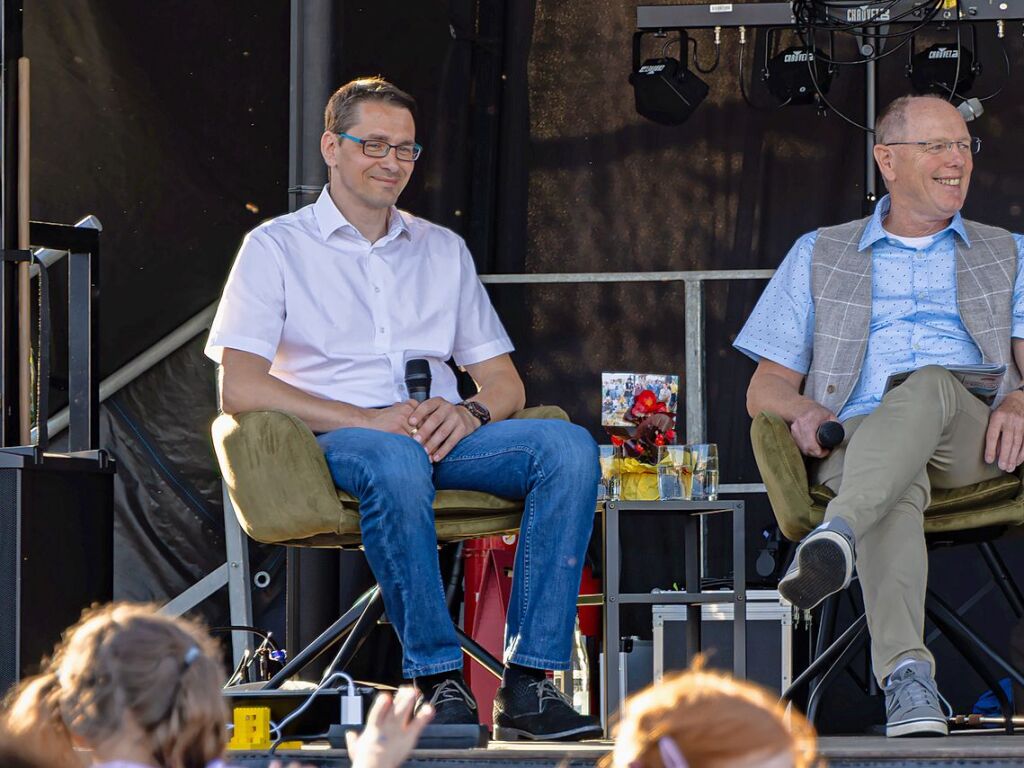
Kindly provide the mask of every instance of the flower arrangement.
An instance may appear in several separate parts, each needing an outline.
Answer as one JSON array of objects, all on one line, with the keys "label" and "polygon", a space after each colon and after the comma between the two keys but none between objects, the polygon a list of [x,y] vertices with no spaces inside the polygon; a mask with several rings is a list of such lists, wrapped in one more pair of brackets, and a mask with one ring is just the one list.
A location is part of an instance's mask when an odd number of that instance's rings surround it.
[{"label": "flower arrangement", "polygon": [[624,415],[624,419],[637,426],[625,428],[617,427],[609,428],[610,438],[613,445],[622,446],[625,456],[650,465],[656,465],[658,458],[658,447],[675,443],[675,414],[669,411],[666,403],[659,399],[652,389],[643,389],[635,394],[632,403]]}]

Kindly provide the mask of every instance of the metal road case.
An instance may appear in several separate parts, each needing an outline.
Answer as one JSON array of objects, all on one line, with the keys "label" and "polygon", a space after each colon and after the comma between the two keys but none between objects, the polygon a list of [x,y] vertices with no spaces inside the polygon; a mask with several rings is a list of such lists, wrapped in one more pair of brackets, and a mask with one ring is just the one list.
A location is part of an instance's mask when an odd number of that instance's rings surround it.
[{"label": "metal road case", "polygon": [[[747,678],[780,693],[789,686],[792,676],[792,653],[793,607],[775,590],[748,590],[747,595],[746,617],[747,625]],[[686,668],[686,605],[656,605],[652,608],[653,626],[653,681],[660,682],[666,671]],[[702,648],[708,667],[731,671],[733,664],[733,604],[731,595],[721,602],[702,605]]]}]

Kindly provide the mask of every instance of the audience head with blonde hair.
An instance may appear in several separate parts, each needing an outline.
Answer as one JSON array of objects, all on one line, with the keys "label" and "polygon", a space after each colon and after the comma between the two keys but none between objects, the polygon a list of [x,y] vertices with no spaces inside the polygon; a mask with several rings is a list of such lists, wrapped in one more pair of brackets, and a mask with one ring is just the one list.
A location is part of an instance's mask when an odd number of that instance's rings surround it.
[{"label": "audience head with blonde hair", "polygon": [[797,713],[787,714],[775,696],[754,685],[703,669],[699,660],[692,669],[672,676],[630,698],[626,703],[623,718],[617,730],[615,749],[603,764],[603,768],[807,768],[815,763],[816,737],[812,727]]},{"label": "audience head with blonde hair", "polygon": [[221,689],[223,678],[216,645],[202,627],[191,620],[160,615],[154,606],[121,603],[90,610],[68,632],[42,674],[23,682],[13,697],[3,722],[12,734],[49,750],[53,764],[68,765],[72,762],[71,745],[92,749],[95,762],[123,761],[159,768],[203,768],[223,755],[226,742],[226,712]]}]

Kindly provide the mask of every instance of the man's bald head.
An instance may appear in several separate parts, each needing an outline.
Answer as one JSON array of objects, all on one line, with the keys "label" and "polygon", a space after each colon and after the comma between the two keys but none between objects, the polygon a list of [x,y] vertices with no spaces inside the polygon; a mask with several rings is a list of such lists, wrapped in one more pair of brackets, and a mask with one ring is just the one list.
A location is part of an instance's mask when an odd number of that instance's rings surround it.
[{"label": "man's bald head", "polygon": [[888,104],[876,121],[875,134],[875,143],[884,144],[891,142],[907,140],[907,124],[913,113],[919,106],[934,106],[937,102],[947,106],[952,110],[956,110],[946,99],[934,94],[925,95],[906,95],[899,97]]}]

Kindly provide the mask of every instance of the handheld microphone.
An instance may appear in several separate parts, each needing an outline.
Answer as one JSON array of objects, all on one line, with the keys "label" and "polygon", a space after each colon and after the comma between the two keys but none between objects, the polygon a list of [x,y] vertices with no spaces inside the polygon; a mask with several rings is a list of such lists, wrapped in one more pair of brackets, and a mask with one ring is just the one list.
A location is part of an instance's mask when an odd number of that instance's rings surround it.
[{"label": "handheld microphone", "polygon": [[407,360],[405,371],[405,383],[409,397],[418,402],[423,402],[430,397],[431,377],[429,362],[425,359],[419,358]]},{"label": "handheld microphone", "polygon": [[836,421],[827,421],[820,424],[816,432],[816,439],[818,443],[822,448],[830,450],[840,444],[845,439],[845,431],[843,425]]}]

